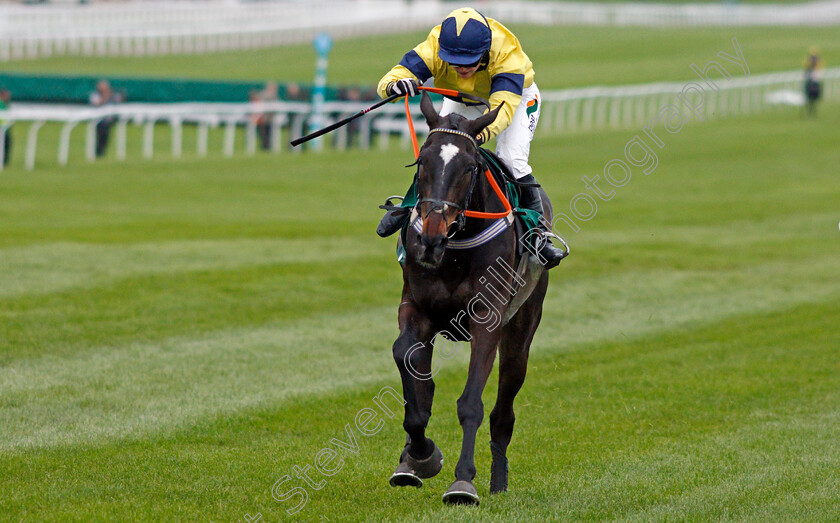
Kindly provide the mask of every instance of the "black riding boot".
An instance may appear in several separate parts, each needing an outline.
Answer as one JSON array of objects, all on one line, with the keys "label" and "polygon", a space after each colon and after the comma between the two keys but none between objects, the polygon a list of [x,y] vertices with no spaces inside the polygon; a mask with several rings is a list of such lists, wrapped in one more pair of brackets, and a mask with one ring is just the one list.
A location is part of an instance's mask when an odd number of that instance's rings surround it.
[{"label": "black riding boot", "polygon": [[[543,261],[546,269],[550,269],[558,265],[562,259],[568,255],[568,251],[561,250],[553,246],[549,238],[552,233],[548,229],[547,222],[544,218],[540,220],[540,229],[545,235],[537,241],[538,249],[538,258]],[[543,211],[541,198],[539,187],[533,186],[520,186],[520,196],[519,203],[520,207],[529,209],[538,212],[543,218]],[[524,183],[535,184],[536,182],[535,178],[530,174],[517,180]]]},{"label": "black riding boot", "polygon": [[376,233],[381,237],[385,238],[395,233],[401,229],[408,215],[407,211],[403,209],[398,209],[394,210],[388,210],[381,220],[377,228]]},{"label": "black riding boot", "polygon": [[[376,232],[379,236],[384,238],[389,236],[400,230],[408,219],[410,212],[410,207],[416,203],[416,190],[413,182],[405,196],[406,197],[394,196],[387,198],[385,204],[378,207],[387,211],[381,220],[377,228]],[[396,205],[391,200],[398,200],[401,202]]]}]

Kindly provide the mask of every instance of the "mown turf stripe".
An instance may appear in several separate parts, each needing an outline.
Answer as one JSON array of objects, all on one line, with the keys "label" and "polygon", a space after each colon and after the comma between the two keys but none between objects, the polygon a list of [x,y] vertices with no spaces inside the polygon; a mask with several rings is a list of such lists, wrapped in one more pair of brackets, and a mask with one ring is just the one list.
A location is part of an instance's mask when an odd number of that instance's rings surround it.
[{"label": "mown turf stripe", "polygon": [[[142,437],[166,428],[184,427],[205,416],[269,402],[273,403],[304,394],[314,394],[381,380],[393,371],[389,347],[396,333],[395,321],[378,321],[394,310],[381,308],[358,313],[326,315],[285,327],[222,331],[198,338],[175,338],[152,344],[132,344],[69,357],[46,356],[29,360],[18,360],[0,371],[0,410],[3,416],[0,450],[7,451],[15,448],[73,443],[131,436]],[[369,325],[365,330],[357,329],[359,325]]]},{"label": "mown turf stripe", "polygon": [[[328,261],[346,261],[350,263],[371,253],[382,252],[383,241],[371,235],[356,236],[318,237],[302,239],[246,239],[171,241],[114,245],[66,242],[38,244],[0,249],[4,266],[0,276],[0,298],[61,292],[67,289],[104,286],[121,279],[139,276],[216,269],[230,269],[268,264],[297,263]],[[791,254],[790,243],[829,238],[836,227],[836,212],[775,216],[769,219],[731,222],[724,225],[671,227],[657,231],[654,237],[644,243],[639,239],[645,236],[643,230],[603,231],[586,231],[583,236],[586,249],[602,247],[621,252],[627,257],[649,255],[642,246],[661,245],[670,247],[695,245],[706,249],[707,257],[724,251],[731,257],[731,247],[764,245],[781,255]],[[724,233],[737,228],[740,234],[734,237]]]},{"label": "mown turf stripe", "polygon": [[[826,407],[829,411],[796,413],[785,416],[773,416],[773,420],[753,420],[727,434],[708,436],[676,452],[666,449],[646,455],[626,471],[630,477],[635,469],[639,476],[662,478],[659,486],[650,481],[625,481],[626,486],[637,491],[667,488],[674,493],[656,501],[649,501],[644,509],[636,511],[627,507],[628,519],[638,521],[673,519],[689,513],[705,519],[740,518],[757,515],[781,519],[810,520],[837,508],[840,483],[835,473],[840,464],[840,411],[836,410],[839,399],[835,396]],[[692,464],[701,461],[708,463],[722,459],[729,463],[718,468],[717,478],[708,471],[701,473],[693,470]],[[692,488],[679,487],[685,482],[696,485]]]},{"label": "mown turf stripe", "polygon": [[[108,347],[75,356],[20,359],[0,370],[3,423],[0,435],[0,449],[6,451],[61,444],[77,444],[126,437],[140,437],[189,425],[202,417],[299,396],[352,388],[396,375],[389,349],[396,335],[395,305],[307,319],[295,324],[253,329],[222,330],[209,335]],[[556,281],[551,288],[549,306],[532,350],[536,357],[615,339],[631,339],[715,321],[733,315],[782,310],[796,304],[821,302],[840,296],[834,257],[824,256],[793,264],[781,261],[721,272],[675,271],[639,271],[570,282]],[[469,351],[464,345],[455,358],[440,363],[446,372],[462,368]],[[722,280],[729,286],[726,293],[719,292]]]},{"label": "mown turf stripe", "polygon": [[[774,518],[772,510],[822,519],[840,509],[835,472],[840,460],[837,435],[838,391],[837,333],[827,331],[840,310],[840,300],[827,303],[802,305],[775,313],[740,316],[689,330],[535,359],[517,403],[517,426],[511,451],[511,492],[502,496],[487,496],[489,456],[486,419],[478,436],[476,484],[483,501],[479,509],[451,509],[440,504],[440,495],[449,483],[461,436],[453,406],[463,383],[463,369],[440,376],[430,434],[447,453],[443,473],[419,490],[395,490],[387,485],[387,476],[395,465],[403,437],[399,419],[388,419],[381,434],[359,440],[360,454],[344,456],[346,466],[319,491],[310,489],[310,501],[297,519],[325,518],[358,521],[528,521],[598,519],[683,519]],[[236,415],[203,419],[198,425],[178,433],[98,446],[42,448],[0,458],[6,473],[0,477],[0,487],[10,495],[0,500],[0,509],[11,516],[58,521],[85,515],[88,520],[142,519],[233,520],[261,511],[266,521],[285,520],[287,504],[271,498],[271,485],[295,466],[306,466],[331,437],[343,437],[343,428],[381,386],[393,383],[389,380],[323,395],[296,398],[294,402],[255,409]],[[484,408],[489,409],[495,387],[492,379]]]},{"label": "mown turf stripe", "polygon": [[13,247],[0,249],[0,257],[4,265],[0,278],[0,298],[54,293],[73,288],[85,288],[108,285],[118,280],[137,276],[217,269],[230,269],[271,264],[341,261],[352,262],[376,249],[377,243],[372,235],[364,237],[325,237],[301,239],[246,239],[174,241],[125,245],[114,245],[62,242]]},{"label": "mown turf stripe", "polygon": [[202,337],[205,332],[229,329],[243,329],[299,319],[312,315],[327,314],[390,303],[398,299],[397,274],[392,279],[380,277],[383,271],[396,265],[394,260],[375,256],[358,258],[347,264],[328,261],[277,264],[271,263],[259,266],[142,275],[115,280],[109,285],[69,290],[59,293],[0,299],[0,342],[5,347],[0,353],[0,365],[22,358],[29,358],[44,354],[59,356],[78,355],[105,346],[113,347],[134,343],[150,343],[174,337]]}]

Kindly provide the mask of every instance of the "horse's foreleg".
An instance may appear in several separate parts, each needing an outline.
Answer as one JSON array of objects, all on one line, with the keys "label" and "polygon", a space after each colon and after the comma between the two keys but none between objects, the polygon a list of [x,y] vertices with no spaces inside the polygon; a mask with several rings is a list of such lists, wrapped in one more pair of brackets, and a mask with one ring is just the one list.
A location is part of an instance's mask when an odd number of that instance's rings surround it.
[{"label": "horse's foreleg", "polygon": [[506,491],[508,482],[508,463],[506,452],[512,437],[515,420],[514,401],[525,380],[530,347],[542,315],[542,304],[547,286],[548,275],[544,273],[528,300],[504,328],[499,351],[499,385],[496,403],[490,415],[491,450],[492,456],[490,490],[491,494]]},{"label": "horse's foreleg", "polygon": [[483,419],[483,403],[481,397],[488,378],[492,369],[500,334],[480,328],[473,335],[468,376],[465,388],[457,403],[458,416],[463,432],[462,447],[460,457],[455,469],[455,481],[444,496],[444,501],[450,503],[463,503],[478,504],[478,497],[472,482],[476,473],[474,461],[475,440],[478,429]]},{"label": "horse's foreleg", "polygon": [[425,429],[430,415],[431,401],[429,394],[430,387],[423,382],[431,380],[430,367],[432,351],[431,338],[418,324],[423,322],[411,321],[401,333],[393,345],[393,356],[400,373],[405,401],[405,414],[403,426],[409,438],[409,453],[414,457],[420,459],[427,457],[432,451],[431,444],[424,435]]},{"label": "horse's foreleg", "polygon": [[506,491],[508,482],[508,463],[506,452],[512,436],[515,420],[513,407],[514,399],[525,379],[528,356],[528,346],[517,354],[500,355],[499,386],[496,403],[490,415],[491,449],[492,458],[490,488],[490,494]]},{"label": "horse's foreleg", "polygon": [[405,414],[403,426],[407,434],[406,446],[400,457],[400,465],[392,476],[390,481],[393,486],[422,486],[422,478],[432,477],[440,471],[443,459],[442,454],[433,441],[425,436],[425,430],[431,414],[434,386],[431,375],[431,363],[433,348],[432,340],[433,335],[431,322],[410,302],[404,301],[400,308],[400,335],[393,345],[393,355],[401,376],[405,402]]},{"label": "horse's foreleg", "polygon": [[515,321],[506,326],[502,342],[500,346],[499,383],[496,403],[490,415],[491,450],[492,456],[490,490],[491,494],[506,491],[508,482],[508,463],[506,452],[512,436],[515,420],[513,405],[516,396],[523,384],[526,376],[530,345],[539,322],[541,311],[524,313],[520,311],[520,317],[527,317],[529,325],[517,325]]}]

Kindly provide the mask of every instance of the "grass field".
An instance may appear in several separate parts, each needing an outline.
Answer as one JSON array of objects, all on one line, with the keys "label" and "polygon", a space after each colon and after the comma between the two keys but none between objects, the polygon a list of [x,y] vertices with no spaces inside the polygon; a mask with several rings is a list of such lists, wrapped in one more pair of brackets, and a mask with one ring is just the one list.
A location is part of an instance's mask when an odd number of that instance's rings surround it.
[{"label": "grass field", "polygon": [[[400,388],[391,355],[401,278],[392,242],[374,236],[380,200],[408,185],[410,152],[381,151],[201,159],[170,160],[165,153],[148,162],[130,151],[128,162],[105,161],[24,172],[17,163],[0,178],[0,521],[235,521],[261,513],[264,521],[284,520],[297,500],[275,501],[271,487],[296,467],[310,466],[333,437],[347,442],[346,427],[383,387]],[[840,187],[837,176],[840,105],[823,105],[819,119],[803,120],[794,109],[690,124],[667,140],[655,172],[637,174],[576,233],[567,234],[574,254],[552,273],[545,314],[533,346],[528,378],[517,402],[517,425],[510,451],[511,491],[489,497],[489,431],[485,422],[476,441],[480,508],[444,508],[439,498],[451,481],[461,438],[454,404],[464,384],[467,349],[442,363],[430,433],[446,455],[443,473],[420,490],[394,490],[386,484],[403,444],[402,419],[385,417],[382,431],[368,438],[356,432],[357,453],[341,450],[342,469],[315,488],[295,479],[287,485],[306,487],[310,499],[294,518],[320,521],[835,520],[840,512]],[[558,209],[584,189],[581,176],[599,174],[608,160],[620,156],[633,131],[536,139],[531,162]],[[687,57],[699,63],[728,42],[726,38]],[[489,411],[497,388],[492,377],[484,398]],[[43,152],[55,150],[55,134],[45,133]],[[597,84],[609,77],[609,64],[602,65]]]}]

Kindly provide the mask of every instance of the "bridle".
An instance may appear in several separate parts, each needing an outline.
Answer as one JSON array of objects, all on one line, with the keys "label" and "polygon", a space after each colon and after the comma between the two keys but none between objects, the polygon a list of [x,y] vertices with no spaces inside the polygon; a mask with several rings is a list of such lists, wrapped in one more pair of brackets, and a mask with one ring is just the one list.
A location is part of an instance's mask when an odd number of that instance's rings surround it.
[{"label": "bridle", "polygon": [[[446,235],[449,240],[466,226],[466,210],[469,206],[470,200],[475,187],[479,172],[478,167],[474,167],[471,173],[469,185],[465,201],[463,207],[456,203],[446,200],[430,198],[421,198],[418,202],[418,207],[424,203],[430,203],[431,205],[429,209],[423,217],[424,221],[432,212],[442,214],[445,222],[447,219],[447,211],[451,208],[457,209],[458,213],[454,221],[450,223],[446,223],[446,230],[449,232],[453,225],[455,226],[453,230]],[[445,133],[460,136],[468,139],[473,146],[474,150],[474,158],[478,158],[478,144],[475,138],[466,132],[454,129],[442,128],[431,129],[429,134],[438,133]]]},{"label": "bridle", "polygon": [[478,152],[477,151],[479,146],[475,138],[465,131],[461,131],[456,129],[441,128],[437,128],[429,131],[430,135],[434,133],[444,133],[457,135],[466,138],[471,142],[474,147],[474,151]]},{"label": "bridle", "polygon": [[[478,176],[478,172],[473,171],[468,192],[463,208],[458,204],[444,200],[425,198],[419,200],[414,209],[419,209],[420,204],[425,202],[432,204],[431,210],[425,214],[427,218],[431,212],[443,213],[445,221],[445,214],[449,207],[453,207],[459,211],[454,222],[446,224],[448,231],[452,224],[456,224],[456,229],[446,237],[450,238],[464,228],[466,217],[489,219],[505,219],[510,225],[513,211],[509,201],[479,154],[479,145],[475,138],[466,132],[455,129],[441,128],[430,129],[429,135],[436,133],[444,133],[457,135],[468,139],[474,148],[474,157],[478,159],[477,165],[485,165],[484,172],[489,184],[499,199],[503,204],[505,211],[501,212],[495,212],[473,211],[468,209],[470,199],[474,190]],[[490,102],[474,95],[456,91],[422,86],[417,89],[433,92],[447,96],[453,96],[478,101],[490,110]],[[420,150],[409,107],[409,95],[405,95],[405,112],[410,132],[411,140],[419,173],[419,154]],[[418,211],[417,219],[422,219]]]}]

